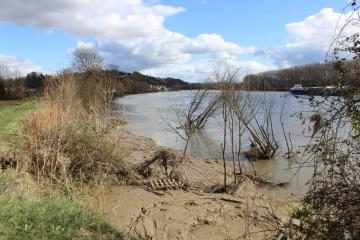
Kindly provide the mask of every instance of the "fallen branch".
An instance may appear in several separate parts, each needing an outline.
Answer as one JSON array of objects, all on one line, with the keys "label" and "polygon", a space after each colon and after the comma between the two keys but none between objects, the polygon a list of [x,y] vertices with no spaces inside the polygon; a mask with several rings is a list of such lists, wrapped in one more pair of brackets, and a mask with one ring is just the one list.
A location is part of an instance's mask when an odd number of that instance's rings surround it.
[{"label": "fallen branch", "polygon": [[242,204],[244,202],[241,201],[232,199],[221,197],[220,200],[232,203]]},{"label": "fallen branch", "polygon": [[287,183],[289,182],[274,183],[266,179],[256,176],[249,174],[245,174],[245,177],[249,178],[251,180],[256,183],[260,185],[264,185],[274,187],[283,187],[289,184]]},{"label": "fallen branch", "polygon": [[138,186],[143,189],[144,189],[144,190],[155,194],[159,196],[163,196],[166,194],[156,191],[155,191],[145,186]]},{"label": "fallen branch", "polygon": [[[170,162],[170,160],[172,160],[176,159],[176,158],[175,154],[167,150],[162,150],[158,152],[157,152],[155,156],[150,160],[148,160],[144,162],[139,166],[137,167],[137,171],[142,175],[146,177],[149,177],[150,175],[149,167],[153,164],[158,161],[160,161],[160,164],[164,167],[166,175],[169,176],[168,171],[168,166]],[[173,165],[175,164],[173,163],[172,163]]]}]

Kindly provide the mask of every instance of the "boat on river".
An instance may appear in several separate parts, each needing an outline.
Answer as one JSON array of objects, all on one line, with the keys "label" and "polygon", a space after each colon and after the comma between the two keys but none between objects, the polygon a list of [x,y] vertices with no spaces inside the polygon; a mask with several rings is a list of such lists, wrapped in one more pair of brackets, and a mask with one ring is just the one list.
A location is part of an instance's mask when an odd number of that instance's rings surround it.
[{"label": "boat on river", "polygon": [[330,96],[337,96],[341,95],[341,90],[333,86],[326,86],[325,88],[321,87],[304,87],[300,84],[296,84],[295,86],[290,89],[290,93],[294,95],[299,95],[318,96],[325,96],[323,95]]},{"label": "boat on river", "polygon": [[300,84],[296,84],[295,86],[290,89],[290,93],[294,95],[312,95],[310,96],[323,95],[324,93],[324,88],[320,87],[304,87]]}]

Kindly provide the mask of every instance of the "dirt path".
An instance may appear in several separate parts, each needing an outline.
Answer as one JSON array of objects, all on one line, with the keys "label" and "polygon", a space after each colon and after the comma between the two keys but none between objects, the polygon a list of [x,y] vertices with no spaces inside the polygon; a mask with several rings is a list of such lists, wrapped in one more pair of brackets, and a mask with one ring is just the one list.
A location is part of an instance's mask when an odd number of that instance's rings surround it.
[{"label": "dirt path", "polygon": [[3,106],[4,106],[16,103],[20,101],[21,100],[0,100],[0,107]]}]

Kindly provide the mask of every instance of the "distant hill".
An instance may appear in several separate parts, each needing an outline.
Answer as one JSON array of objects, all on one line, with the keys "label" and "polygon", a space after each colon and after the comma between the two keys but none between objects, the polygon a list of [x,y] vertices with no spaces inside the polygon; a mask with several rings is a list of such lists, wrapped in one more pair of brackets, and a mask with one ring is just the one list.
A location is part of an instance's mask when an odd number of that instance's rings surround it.
[{"label": "distant hill", "polygon": [[133,94],[140,93],[152,92],[166,90],[174,91],[179,90],[197,89],[200,85],[196,84],[189,83],[183,80],[174,78],[162,78],[145,75],[138,72],[129,73],[115,70],[107,70],[106,74],[111,76],[113,88],[117,93],[119,95]]},{"label": "distant hill", "polygon": [[[129,73],[127,72],[111,69],[106,69],[106,70],[86,72],[87,73],[72,73],[74,79],[83,80],[87,82],[87,86],[91,88],[95,86],[91,83],[104,79],[104,72],[107,80],[111,79],[111,86],[116,96],[123,96],[129,94],[143,93],[161,91],[174,91],[179,90],[200,89],[203,85],[198,83],[196,84],[187,82],[183,80],[174,78],[162,78],[145,75],[138,72]],[[43,94],[44,82],[47,79],[56,79],[58,76],[44,75],[40,73],[33,72],[24,77],[3,79],[0,75],[0,99],[20,99],[31,96],[40,96]]]}]

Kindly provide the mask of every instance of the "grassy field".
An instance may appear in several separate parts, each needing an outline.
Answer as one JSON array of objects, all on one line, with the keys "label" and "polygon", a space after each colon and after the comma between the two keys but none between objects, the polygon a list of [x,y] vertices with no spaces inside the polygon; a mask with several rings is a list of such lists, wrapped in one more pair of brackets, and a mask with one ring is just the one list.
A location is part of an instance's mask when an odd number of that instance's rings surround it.
[{"label": "grassy field", "polygon": [[[117,239],[121,240],[129,238],[124,235],[87,209],[58,192],[56,193],[40,184],[36,182],[30,174],[26,172],[18,172],[18,170],[11,169],[4,171],[0,171],[0,240],[11,239],[17,240],[24,239],[34,240],[37,239],[103,239],[108,240]],[[15,150],[21,146],[23,128],[26,121],[35,111],[41,108],[42,101],[31,101],[13,102],[10,104],[0,105],[0,153]]]},{"label": "grassy field", "polygon": [[36,111],[42,105],[40,100],[33,100],[31,101],[21,101],[13,103],[6,105],[0,106],[0,150],[4,151],[8,150],[12,147],[16,146],[19,142],[21,138],[22,131],[23,125],[31,113]]},{"label": "grassy field", "polygon": [[48,198],[44,198],[39,201],[33,202],[19,198],[15,199],[10,197],[2,197],[0,200],[0,239],[26,239],[30,240],[45,239],[52,239],[56,240],[69,239],[129,239],[93,214],[79,205],[70,202],[63,198],[56,197]]}]

